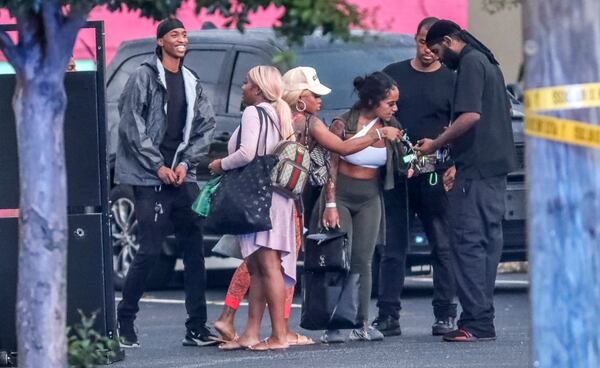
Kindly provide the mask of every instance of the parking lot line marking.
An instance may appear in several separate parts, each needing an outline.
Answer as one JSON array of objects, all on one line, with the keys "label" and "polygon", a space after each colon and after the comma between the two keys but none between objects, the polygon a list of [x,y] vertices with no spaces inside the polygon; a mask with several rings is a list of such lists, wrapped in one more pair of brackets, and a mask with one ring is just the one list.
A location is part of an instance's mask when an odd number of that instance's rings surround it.
[{"label": "parking lot line marking", "polygon": [[[496,280],[496,286],[514,285],[529,286],[529,281],[527,280]],[[419,277],[411,278],[407,277],[407,280],[413,281],[415,282],[430,283],[434,282],[432,278],[425,278]]]},{"label": "parking lot line marking", "polygon": [[[140,298],[140,302],[148,303],[163,304],[185,304],[185,299],[175,299],[146,297],[141,299]],[[529,280],[496,280],[496,286],[529,286]],[[432,283],[434,279],[426,277],[407,277],[407,281],[408,280],[419,283]],[[223,306],[225,302],[221,301],[207,301],[207,305]],[[301,304],[292,304],[291,307],[294,308],[302,308]],[[248,302],[243,302],[239,304],[242,306],[248,306]],[[119,297],[115,297],[115,301],[119,301],[123,298]]]},{"label": "parking lot line marking", "polygon": [[[185,304],[185,299],[171,299],[151,298],[145,297],[147,298],[140,298],[140,302],[150,303],[163,304]],[[225,302],[221,301],[207,301],[206,304],[211,305],[223,306]],[[292,304],[291,307],[294,308],[301,308],[301,304]],[[240,305],[243,306],[248,306],[248,302],[241,302]],[[123,299],[120,297],[115,297],[115,301],[120,301]]]}]

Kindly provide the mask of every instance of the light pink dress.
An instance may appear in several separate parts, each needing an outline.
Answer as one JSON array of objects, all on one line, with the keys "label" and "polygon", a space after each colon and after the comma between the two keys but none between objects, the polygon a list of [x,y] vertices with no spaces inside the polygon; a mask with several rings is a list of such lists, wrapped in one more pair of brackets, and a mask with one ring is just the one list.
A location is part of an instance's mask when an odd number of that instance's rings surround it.
[{"label": "light pink dress", "polygon": [[[246,258],[261,247],[269,248],[280,252],[286,287],[294,286],[296,278],[296,263],[297,259],[295,239],[295,230],[293,216],[294,200],[273,192],[270,214],[272,225],[272,230],[255,233],[240,235],[239,237],[242,256]],[[239,126],[233,133],[228,143],[228,156],[222,159],[221,166],[226,171],[245,166],[254,159],[257,144],[260,140],[258,152],[260,156],[264,151],[264,146],[266,129],[264,123],[260,139],[258,139],[259,131],[259,119],[257,110],[253,105],[245,109],[242,116],[242,137],[238,151],[236,147]],[[270,124],[266,140],[266,154],[272,153],[280,139],[278,130]],[[276,124],[280,124],[274,107],[268,103],[262,103],[257,105],[264,108]]]}]

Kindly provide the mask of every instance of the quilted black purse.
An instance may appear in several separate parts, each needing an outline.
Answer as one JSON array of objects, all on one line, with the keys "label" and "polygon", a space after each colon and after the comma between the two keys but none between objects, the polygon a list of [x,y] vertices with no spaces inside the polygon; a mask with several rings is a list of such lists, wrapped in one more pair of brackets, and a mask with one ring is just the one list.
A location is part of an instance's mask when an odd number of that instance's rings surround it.
[{"label": "quilted black purse", "polygon": [[[258,152],[258,143],[254,159],[246,166],[226,172],[211,199],[211,207],[204,226],[207,231],[216,234],[230,234],[237,235],[270,230],[272,226],[270,215],[270,210],[273,190],[271,182],[271,173],[278,160],[275,155],[266,155],[266,138],[268,134],[268,122],[264,121],[263,114],[259,113],[260,121],[259,142],[264,124],[265,128],[265,152],[259,157]],[[237,141],[237,148],[240,148],[242,128],[240,123]]]},{"label": "quilted black purse", "polygon": [[342,231],[333,230],[314,234],[308,235],[305,244],[305,255],[304,268],[306,271],[319,272],[329,272],[333,271],[340,272],[350,272],[350,246],[349,248],[347,233]]}]

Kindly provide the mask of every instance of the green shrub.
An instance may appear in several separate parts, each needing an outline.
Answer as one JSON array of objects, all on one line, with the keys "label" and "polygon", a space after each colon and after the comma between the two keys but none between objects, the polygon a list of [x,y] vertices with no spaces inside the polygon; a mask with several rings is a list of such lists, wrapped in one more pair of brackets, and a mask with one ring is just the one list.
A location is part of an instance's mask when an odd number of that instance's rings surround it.
[{"label": "green shrub", "polygon": [[98,364],[105,364],[109,363],[111,359],[115,357],[118,350],[118,343],[110,338],[101,335],[92,328],[96,318],[97,312],[92,313],[91,317],[87,317],[80,309],[81,322],[68,328],[67,332],[68,336],[68,360],[70,368],[91,368]]}]

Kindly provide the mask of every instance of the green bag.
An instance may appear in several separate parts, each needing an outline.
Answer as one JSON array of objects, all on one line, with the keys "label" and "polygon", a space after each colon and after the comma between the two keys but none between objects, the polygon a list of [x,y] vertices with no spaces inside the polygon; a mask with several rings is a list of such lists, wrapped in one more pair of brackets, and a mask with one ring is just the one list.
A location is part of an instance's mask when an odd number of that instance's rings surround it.
[{"label": "green bag", "polygon": [[207,217],[210,210],[212,195],[219,185],[222,177],[220,176],[210,180],[205,184],[197,198],[192,205],[192,210],[200,215],[200,216]]}]

